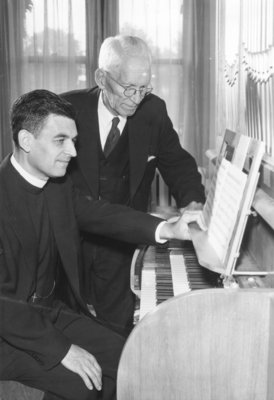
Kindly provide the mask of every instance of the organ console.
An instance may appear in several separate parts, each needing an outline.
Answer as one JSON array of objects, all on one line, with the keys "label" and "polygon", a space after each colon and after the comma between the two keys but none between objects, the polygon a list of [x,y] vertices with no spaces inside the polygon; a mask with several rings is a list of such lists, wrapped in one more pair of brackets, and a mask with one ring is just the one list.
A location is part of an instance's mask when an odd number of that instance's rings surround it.
[{"label": "organ console", "polygon": [[274,269],[272,260],[267,266],[254,258],[254,249],[248,244],[251,224],[249,220],[253,218],[253,225],[258,225],[259,218],[264,238],[267,230],[268,241],[273,239],[273,232],[269,233],[268,224],[251,208],[257,186],[264,150],[264,143],[230,131],[226,131],[220,152],[215,161],[216,167],[207,196],[207,200],[204,209],[204,215],[207,220],[208,232],[203,232],[194,224],[190,224],[190,230],[193,241],[171,241],[164,245],[143,247],[136,250],[132,261],[131,272],[131,288],[138,298],[135,319],[136,323],[162,302],[176,295],[199,289],[234,287],[246,288],[253,287],[273,287],[273,277]]},{"label": "organ console", "polygon": [[[162,400],[171,399],[206,400],[272,400],[274,396],[274,290],[274,161],[263,154],[263,144],[227,131],[216,164],[215,173],[212,180],[213,184],[207,194],[207,202],[203,211],[207,222],[208,230],[204,232],[194,225],[189,225],[192,241],[173,241],[157,246],[140,247],[134,254],[131,269],[131,287],[139,300],[136,312],[136,325],[125,344],[118,367],[117,400]],[[221,187],[221,193],[216,193]],[[228,215],[222,214],[228,210]]]}]

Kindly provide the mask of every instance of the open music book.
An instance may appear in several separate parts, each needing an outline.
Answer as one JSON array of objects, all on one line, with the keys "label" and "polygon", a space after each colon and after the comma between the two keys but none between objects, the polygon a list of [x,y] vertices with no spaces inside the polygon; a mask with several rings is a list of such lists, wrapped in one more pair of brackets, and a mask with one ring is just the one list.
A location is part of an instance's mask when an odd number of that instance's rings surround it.
[{"label": "open music book", "polygon": [[204,220],[208,230],[207,232],[209,241],[214,248],[222,264],[225,259],[230,241],[232,236],[238,213],[242,199],[247,178],[247,174],[240,170],[230,162],[223,158],[218,168],[218,173],[214,176],[203,211]]},{"label": "open music book", "polygon": [[203,214],[208,230],[205,232],[200,230],[196,224],[190,224],[190,231],[193,242],[199,263],[209,269],[225,276],[232,276],[235,272],[235,268],[247,220],[251,210],[252,201],[256,190],[261,162],[265,150],[265,146],[263,142],[227,130],[216,163],[215,172],[208,193],[207,199],[204,207]]}]

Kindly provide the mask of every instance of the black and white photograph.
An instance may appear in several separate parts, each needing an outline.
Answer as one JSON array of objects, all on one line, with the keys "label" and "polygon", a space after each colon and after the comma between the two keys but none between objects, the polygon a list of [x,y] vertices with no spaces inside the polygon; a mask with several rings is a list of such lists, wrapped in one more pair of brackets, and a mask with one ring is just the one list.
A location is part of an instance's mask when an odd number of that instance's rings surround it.
[{"label": "black and white photograph", "polygon": [[274,0],[0,0],[0,400],[274,400]]}]

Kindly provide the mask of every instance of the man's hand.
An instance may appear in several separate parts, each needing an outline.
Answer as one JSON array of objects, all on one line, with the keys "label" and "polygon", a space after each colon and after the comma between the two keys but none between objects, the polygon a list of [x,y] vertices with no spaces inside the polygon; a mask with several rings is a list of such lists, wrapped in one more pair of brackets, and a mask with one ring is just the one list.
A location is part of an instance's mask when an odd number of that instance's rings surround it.
[{"label": "man's hand", "polygon": [[182,216],[180,217],[176,216],[171,218],[161,226],[159,233],[160,239],[163,240],[177,239],[182,240],[191,240],[189,233],[188,226],[186,222],[184,221]]},{"label": "man's hand", "polygon": [[180,208],[180,212],[184,221],[188,224],[192,222],[196,222],[202,230],[207,230],[207,228],[203,215],[203,204],[194,201],[184,208]]},{"label": "man's hand", "polygon": [[94,356],[82,348],[76,345],[72,344],[68,352],[61,362],[64,367],[78,374],[83,380],[88,389],[92,390],[94,385],[97,390],[101,390],[102,384],[102,373],[101,368],[98,363]]},{"label": "man's hand", "polygon": [[203,204],[199,202],[193,201],[189,203],[186,207],[182,208],[179,209],[179,210],[182,216],[185,213],[183,212],[192,211],[203,210]]},{"label": "man's hand", "polygon": [[204,206],[200,203],[192,202],[189,206],[179,211],[183,210],[182,216],[178,217],[174,217],[170,219],[164,224],[163,224],[159,233],[161,239],[169,240],[171,239],[188,240],[192,240],[189,233],[188,224],[192,222],[196,222],[203,231],[207,229],[206,225],[204,221],[202,207]]}]

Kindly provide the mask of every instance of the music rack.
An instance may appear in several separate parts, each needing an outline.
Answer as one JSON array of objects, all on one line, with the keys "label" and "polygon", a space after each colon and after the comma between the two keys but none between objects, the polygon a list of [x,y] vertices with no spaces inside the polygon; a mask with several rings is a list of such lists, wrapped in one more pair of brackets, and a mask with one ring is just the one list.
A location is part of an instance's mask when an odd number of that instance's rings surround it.
[{"label": "music rack", "polygon": [[[243,271],[237,269],[237,263],[240,253],[240,249],[246,225],[249,215],[253,212],[251,208],[259,177],[261,163],[265,150],[265,144],[261,141],[227,130],[226,130],[219,154],[216,161],[214,174],[212,179],[203,213],[208,226],[208,231],[201,231],[197,224],[193,223],[189,225],[190,233],[199,263],[203,266],[222,275],[224,282],[233,283],[235,275],[264,275],[273,274],[273,271],[261,271],[256,268],[248,268]],[[224,197],[227,192],[230,196],[230,203],[231,221],[232,225],[229,230],[224,222],[223,227],[225,232],[227,227],[226,236],[226,247],[221,248],[219,236],[214,231],[218,223],[220,226],[220,216],[224,215],[223,221],[227,221],[226,208],[223,204],[228,200]],[[229,192],[233,192],[233,185],[234,187],[235,203],[231,204],[233,197]]]}]

